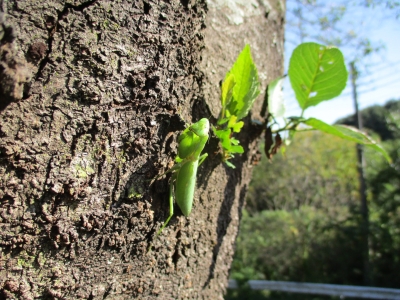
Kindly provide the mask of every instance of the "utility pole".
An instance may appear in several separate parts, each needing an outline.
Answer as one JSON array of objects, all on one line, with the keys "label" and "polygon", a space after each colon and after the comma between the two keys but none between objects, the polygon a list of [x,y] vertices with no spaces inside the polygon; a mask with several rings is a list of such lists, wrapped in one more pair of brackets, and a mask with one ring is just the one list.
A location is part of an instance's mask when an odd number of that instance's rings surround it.
[{"label": "utility pole", "polygon": [[[363,153],[363,146],[357,143],[357,157],[358,161],[357,166],[359,178],[359,189],[361,204],[361,222],[360,226],[361,232],[362,249],[363,265],[363,277],[364,285],[368,286],[371,284],[370,277],[369,254],[369,216],[367,200],[366,195],[366,184],[364,174],[365,165],[365,161]],[[356,80],[357,82],[358,73],[354,60],[350,64],[351,76],[352,88],[355,111],[355,117],[356,125],[359,130],[362,130],[363,126],[362,121],[362,117],[358,107],[357,89]]]}]

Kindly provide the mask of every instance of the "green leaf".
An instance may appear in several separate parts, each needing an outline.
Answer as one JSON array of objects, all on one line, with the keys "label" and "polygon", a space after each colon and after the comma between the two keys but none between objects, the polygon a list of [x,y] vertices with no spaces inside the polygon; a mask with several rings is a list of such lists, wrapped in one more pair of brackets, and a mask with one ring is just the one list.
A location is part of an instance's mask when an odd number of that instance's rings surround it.
[{"label": "green leaf", "polygon": [[259,87],[258,76],[256,67],[252,59],[249,45],[247,44],[239,55],[233,66],[226,76],[224,82],[228,82],[229,77],[233,75],[236,82],[233,88],[232,99],[227,106],[227,116],[231,115],[235,115],[239,120],[245,117],[248,113],[253,103],[260,92]]},{"label": "green leaf", "polygon": [[236,145],[238,145],[240,143],[239,140],[236,139],[232,137],[230,140],[231,142],[231,144]]},{"label": "green leaf", "polygon": [[232,128],[235,133],[239,133],[240,132],[242,127],[243,127],[244,123],[245,122],[241,121],[237,123],[236,123]]},{"label": "green leaf", "polygon": [[220,140],[222,147],[226,149],[230,149],[231,145],[230,137],[231,133],[231,131],[230,129],[218,130],[214,129],[214,133]]},{"label": "green leaf", "polygon": [[314,106],[323,101],[331,99],[339,95],[346,86],[347,78],[348,74],[345,65],[343,56],[340,50],[334,47],[328,47],[314,43],[303,43],[294,50],[290,60],[288,75],[289,75],[291,84],[296,96],[298,103],[303,110],[310,106]]},{"label": "green leaf", "polygon": [[278,78],[270,83],[268,86],[268,110],[271,115],[276,118],[280,117],[284,117],[283,116],[285,112],[285,107],[283,94],[282,89],[283,82],[283,78]]},{"label": "green leaf", "polygon": [[219,119],[217,123],[218,125],[222,125],[226,123],[231,119],[228,118],[221,118],[223,119]]},{"label": "green leaf", "polygon": [[241,121],[237,122],[237,118],[238,119],[235,115],[231,115],[228,123],[227,128],[232,128],[230,129],[234,130],[232,131],[237,133],[240,132],[242,127],[243,127],[244,123],[245,122]]},{"label": "green leaf", "polygon": [[390,164],[391,159],[387,152],[378,144],[368,136],[355,128],[347,126],[341,125],[330,125],[320,120],[312,118],[303,121],[303,123],[323,132],[331,134],[369,147],[382,154]]},{"label": "green leaf", "polygon": [[226,77],[221,87],[221,101],[223,112],[225,109],[226,105],[230,102],[232,97],[233,89],[235,85],[236,84],[235,79],[233,74],[230,74],[230,75]]},{"label": "green leaf", "polygon": [[229,128],[233,128],[236,123],[237,119],[238,118],[234,115],[231,115],[229,119],[229,121],[227,127]]},{"label": "green leaf", "polygon": [[227,166],[233,169],[237,168],[233,165],[233,164],[226,160],[227,161],[224,161]]},{"label": "green leaf", "polygon": [[231,151],[229,152],[233,153],[237,153],[241,154],[244,153],[244,150],[242,146],[239,145],[235,145],[231,147]]}]

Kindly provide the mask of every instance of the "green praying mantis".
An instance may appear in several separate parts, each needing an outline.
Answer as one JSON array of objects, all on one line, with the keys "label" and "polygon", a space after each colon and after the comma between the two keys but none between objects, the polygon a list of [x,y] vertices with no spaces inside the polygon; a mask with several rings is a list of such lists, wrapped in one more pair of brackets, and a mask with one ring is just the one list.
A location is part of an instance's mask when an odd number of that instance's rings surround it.
[{"label": "green praying mantis", "polygon": [[187,216],[191,213],[193,201],[196,180],[197,170],[198,168],[208,155],[207,153],[201,154],[209,136],[209,129],[210,127],[208,119],[202,117],[202,119],[186,128],[178,138],[178,154],[175,160],[176,164],[169,170],[161,176],[171,172],[173,174],[170,181],[169,200],[170,209],[169,216],[157,233],[157,237],[167,225],[174,213],[174,207],[173,199],[175,194],[175,200],[184,215]]}]

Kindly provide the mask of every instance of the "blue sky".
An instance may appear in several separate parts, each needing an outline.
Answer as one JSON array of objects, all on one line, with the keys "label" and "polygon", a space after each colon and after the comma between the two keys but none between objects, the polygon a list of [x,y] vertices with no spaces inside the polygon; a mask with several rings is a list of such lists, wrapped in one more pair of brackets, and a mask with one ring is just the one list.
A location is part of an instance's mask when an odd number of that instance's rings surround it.
[{"label": "blue sky", "polygon": [[[365,58],[359,63],[360,69],[360,75],[358,83],[358,93],[359,107],[364,108],[371,105],[378,104],[383,104],[391,99],[400,99],[400,20],[396,18],[394,12],[386,10],[382,7],[369,8],[351,7],[344,17],[340,26],[345,26],[349,29],[353,28],[357,35],[366,37],[371,41],[373,45],[385,45],[380,51]],[[305,113],[305,117],[316,117],[328,123],[332,123],[338,119],[354,113],[354,107],[350,82],[348,82],[347,86],[340,96],[334,99],[323,102],[317,106],[307,109]],[[300,115],[301,111],[298,107],[296,100],[290,86],[289,80],[287,78],[284,87],[284,93],[286,101],[286,116],[291,116]],[[287,72],[288,61],[295,46],[293,35],[293,29],[288,26],[286,34],[287,41],[285,45],[285,72]],[[345,57],[347,65],[354,55],[354,50],[350,47],[341,49]],[[305,38],[304,42],[314,40]]]}]

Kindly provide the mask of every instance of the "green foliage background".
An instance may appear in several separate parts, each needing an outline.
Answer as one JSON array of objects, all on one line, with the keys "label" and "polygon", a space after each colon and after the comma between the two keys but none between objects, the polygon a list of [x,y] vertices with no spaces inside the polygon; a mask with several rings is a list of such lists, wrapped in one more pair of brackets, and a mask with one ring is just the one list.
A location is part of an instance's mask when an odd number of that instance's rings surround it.
[{"label": "green foliage background", "polygon": [[[266,158],[255,168],[247,199],[247,208],[244,212],[234,260],[231,271],[231,278],[241,281],[252,279],[279,280],[322,283],[363,285],[362,266],[358,184],[355,144],[332,136],[317,132],[306,132],[296,134],[294,141],[288,148],[285,155],[276,155],[270,163]],[[381,125],[366,129],[377,139],[386,140],[382,143],[392,158],[393,164],[389,165],[382,155],[366,147],[368,194],[368,201],[370,212],[370,257],[372,286],[400,288],[400,101],[391,101],[383,107],[366,108],[362,113],[366,120],[365,124]],[[242,289],[229,291],[226,299],[333,299],[328,297],[282,293],[249,291],[244,284]]]},{"label": "green foliage background", "polygon": [[270,163],[266,158],[254,169],[252,182],[249,188],[247,199],[247,208],[249,212],[254,212],[269,209],[280,209],[293,210],[298,209],[305,205],[310,205],[327,212],[340,209],[340,204],[347,204],[353,202],[358,195],[357,186],[356,154],[353,147],[354,143],[317,131],[308,131],[310,132],[298,133],[295,137],[293,143],[288,147],[285,155],[276,155]]}]

